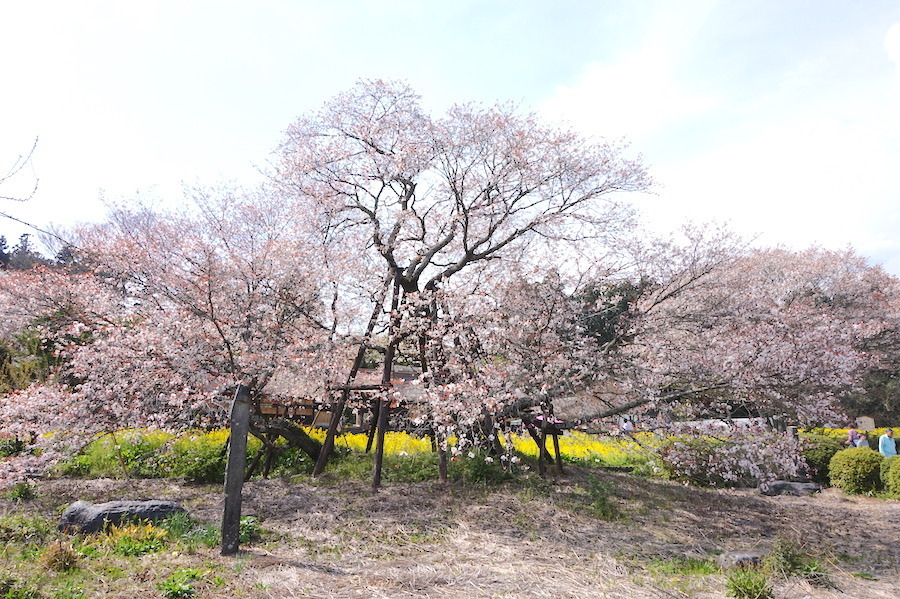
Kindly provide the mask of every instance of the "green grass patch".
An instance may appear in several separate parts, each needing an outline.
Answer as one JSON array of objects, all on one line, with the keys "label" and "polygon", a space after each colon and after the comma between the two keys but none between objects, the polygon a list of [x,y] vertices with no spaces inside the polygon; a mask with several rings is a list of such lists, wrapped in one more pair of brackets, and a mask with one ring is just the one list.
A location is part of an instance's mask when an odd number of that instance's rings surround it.
[{"label": "green grass patch", "polygon": [[741,567],[730,570],[726,573],[726,585],[727,595],[739,599],[774,599],[774,588],[770,585],[768,575],[764,569],[757,567],[750,566],[748,567]]},{"label": "green grass patch", "polygon": [[713,559],[707,558],[671,557],[663,559],[651,559],[646,562],[645,569],[650,573],[666,577],[699,576],[717,574],[721,571]]}]

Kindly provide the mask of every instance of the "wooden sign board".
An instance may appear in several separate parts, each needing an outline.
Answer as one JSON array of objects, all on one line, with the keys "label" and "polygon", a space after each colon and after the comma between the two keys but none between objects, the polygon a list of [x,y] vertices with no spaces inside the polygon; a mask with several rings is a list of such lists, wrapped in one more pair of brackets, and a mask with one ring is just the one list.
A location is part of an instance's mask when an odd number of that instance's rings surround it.
[{"label": "wooden sign board", "polygon": [[863,431],[871,431],[875,429],[874,419],[870,417],[866,416],[856,417],[856,428]]}]

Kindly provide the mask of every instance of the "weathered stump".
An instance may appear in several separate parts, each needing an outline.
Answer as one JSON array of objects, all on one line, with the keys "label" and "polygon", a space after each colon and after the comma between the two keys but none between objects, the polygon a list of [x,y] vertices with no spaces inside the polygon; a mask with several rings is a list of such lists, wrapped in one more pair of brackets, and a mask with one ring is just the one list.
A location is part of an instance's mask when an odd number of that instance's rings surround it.
[{"label": "weathered stump", "polygon": [[60,531],[67,532],[95,533],[102,530],[105,526],[118,524],[125,520],[139,520],[156,521],[164,519],[176,513],[185,511],[182,507],[172,502],[166,501],[150,500],[146,501],[115,501],[98,504],[94,504],[84,501],[77,501],[71,504],[61,516],[58,525]]}]

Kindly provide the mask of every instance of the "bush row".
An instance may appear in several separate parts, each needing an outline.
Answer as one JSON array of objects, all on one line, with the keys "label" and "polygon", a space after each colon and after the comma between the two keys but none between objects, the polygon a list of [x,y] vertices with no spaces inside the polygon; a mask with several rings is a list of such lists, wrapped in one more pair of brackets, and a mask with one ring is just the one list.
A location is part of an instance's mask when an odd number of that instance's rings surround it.
[{"label": "bush row", "polygon": [[[180,477],[203,483],[223,482],[227,457],[226,450],[228,430],[196,431],[178,437],[157,431],[131,430],[104,435],[88,445],[75,457],[58,466],[58,474],[78,476],[123,476],[125,470],[129,476],[140,478]],[[432,451],[400,451],[384,454],[383,477],[386,482],[421,482],[438,479],[438,458]],[[511,477],[501,461],[477,453],[453,457],[448,468],[451,479],[469,482],[501,482]],[[340,478],[366,479],[372,474],[373,454],[350,450],[340,438],[329,463],[328,471]],[[272,476],[279,476],[311,473],[314,464],[303,451],[286,445],[283,439],[278,439],[276,455],[270,471]],[[263,449],[261,441],[251,436],[248,440],[248,463],[254,460]],[[402,433],[390,433],[386,443],[389,450],[402,446]],[[318,431],[309,431],[315,437]]]},{"label": "bush row", "polygon": [[[178,436],[158,431],[130,430],[104,435],[85,447],[79,455],[59,465],[60,474],[82,476],[114,476],[124,474],[139,478],[183,477],[199,482],[223,482],[224,476],[228,431],[224,429],[212,431],[194,431]],[[263,444],[257,439],[251,436],[248,440],[248,459],[252,461]]]},{"label": "bush row", "polygon": [[850,448],[840,450],[834,454],[829,463],[828,470],[831,484],[850,493],[874,493],[882,490],[896,497],[900,497],[900,461],[895,457],[885,458],[879,453],[870,448]]}]

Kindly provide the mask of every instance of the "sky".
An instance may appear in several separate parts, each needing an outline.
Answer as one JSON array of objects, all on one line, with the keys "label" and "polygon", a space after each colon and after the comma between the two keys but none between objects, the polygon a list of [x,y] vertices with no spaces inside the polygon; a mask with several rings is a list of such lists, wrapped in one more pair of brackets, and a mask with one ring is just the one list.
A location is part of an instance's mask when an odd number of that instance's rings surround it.
[{"label": "sky", "polygon": [[[685,222],[723,222],[762,245],[840,249],[850,246],[900,276],[900,4],[894,0],[497,0],[321,0],[155,0],[151,2],[0,0],[0,177],[39,139],[30,163],[14,177],[0,183],[0,196],[25,195],[38,182],[37,192],[25,203],[0,200],[0,211],[41,227],[102,220],[106,202],[140,195],[180,199],[183,185],[255,184],[288,124],[363,78],[403,79],[421,94],[425,107],[437,115],[455,103],[507,101],[593,136],[628,140],[631,151],[642,154],[657,184],[654,194],[633,198],[648,225],[659,232],[673,230]],[[27,228],[0,217],[0,232],[13,242]]]}]

